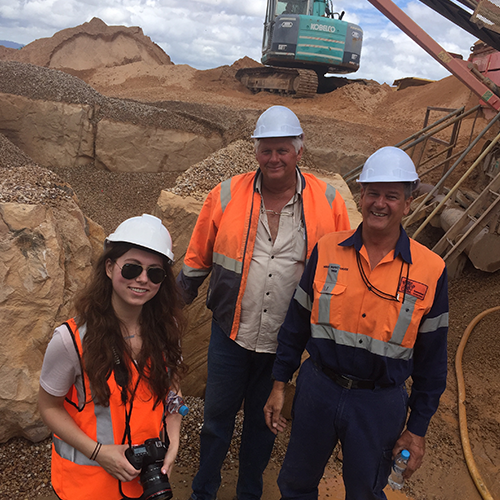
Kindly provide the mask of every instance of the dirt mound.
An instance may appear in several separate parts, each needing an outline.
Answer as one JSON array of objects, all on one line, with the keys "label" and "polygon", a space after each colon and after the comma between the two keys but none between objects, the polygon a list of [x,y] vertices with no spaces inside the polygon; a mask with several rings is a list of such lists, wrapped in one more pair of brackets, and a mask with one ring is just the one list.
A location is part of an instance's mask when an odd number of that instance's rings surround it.
[{"label": "dirt mound", "polygon": [[138,27],[108,26],[101,19],[93,18],[90,22],[58,32],[50,38],[38,39],[19,50],[10,49],[1,51],[0,56],[3,60],[11,60],[39,65],[52,68],[64,68],[77,71],[86,71],[103,67],[115,67],[141,61],[153,66],[160,65],[172,65],[170,58],[159,46],[152,42],[150,38],[144,35],[142,29]]},{"label": "dirt mound", "polygon": [[238,70],[244,68],[260,67],[262,64],[252,59],[247,56],[244,57],[239,59],[230,66],[236,70]]}]

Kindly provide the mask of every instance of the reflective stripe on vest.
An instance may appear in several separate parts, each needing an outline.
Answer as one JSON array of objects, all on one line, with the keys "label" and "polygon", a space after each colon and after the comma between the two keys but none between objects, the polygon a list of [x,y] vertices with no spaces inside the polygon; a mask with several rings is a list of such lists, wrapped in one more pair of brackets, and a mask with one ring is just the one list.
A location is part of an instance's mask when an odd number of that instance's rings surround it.
[{"label": "reflective stripe on vest", "polygon": [[449,312],[441,315],[434,318],[429,318],[425,320],[419,328],[419,332],[425,333],[434,331],[442,327],[449,327]]},{"label": "reflective stripe on vest", "polygon": [[329,184],[328,183],[326,188],[325,195],[325,196],[327,199],[331,209],[332,207],[333,209],[333,203],[335,199],[336,195],[336,189],[332,186]]},{"label": "reflective stripe on vest", "polygon": [[[96,419],[96,425],[97,441],[103,444],[114,444],[112,422],[110,408],[98,405],[94,405],[94,412]],[[54,448],[58,455],[76,464],[81,465],[100,466],[96,461],[91,460],[73,447],[60,439],[54,435],[53,438]]]},{"label": "reflective stripe on vest", "polygon": [[310,296],[298,285],[295,292],[294,297],[295,300],[303,307],[308,311],[312,311],[312,302]]},{"label": "reflective stripe on vest", "polygon": [[190,267],[185,264],[183,264],[182,271],[184,275],[192,278],[201,277],[205,277],[210,273],[211,269],[198,269]]},{"label": "reflective stripe on vest", "polygon": [[242,262],[219,253],[213,252],[213,263],[219,265],[225,269],[229,271],[234,272],[238,274],[242,274],[242,268],[243,264]]},{"label": "reflective stripe on vest", "polygon": [[231,200],[231,178],[222,182],[220,188],[220,200],[222,212],[224,212],[226,207],[229,203]]},{"label": "reflective stripe on vest", "polygon": [[[93,404],[96,423],[96,437],[97,441],[103,444],[114,444],[113,423],[112,425],[111,411],[109,406],[106,407]],[[100,466],[97,462],[91,460],[73,447],[62,440],[55,435],[53,435],[54,448],[58,455],[78,465],[83,465]],[[84,324],[78,329],[74,323],[71,325],[76,329],[73,333],[78,343],[81,357],[82,343],[86,333],[86,325]],[[85,378],[82,373],[82,380],[85,384]],[[94,396],[92,393],[92,400],[94,400]]]},{"label": "reflective stripe on vest", "polygon": [[334,340],[337,344],[350,347],[354,347],[358,349],[364,349],[374,354],[391,358],[408,360],[412,358],[413,354],[413,348],[406,348],[399,345],[382,341],[363,334],[358,334],[350,332],[338,330],[330,326],[326,325],[311,324],[311,337],[316,338]]},{"label": "reflective stripe on vest", "polygon": [[410,325],[416,301],[416,298],[407,294],[404,297],[404,301],[400,309],[399,315],[389,343],[375,339],[367,335],[359,334],[338,330],[328,325],[330,320],[331,292],[335,287],[337,283],[338,272],[341,266],[337,264],[329,264],[326,279],[319,298],[318,313],[318,322],[320,325],[311,324],[312,337],[335,340],[338,344],[365,349],[375,354],[397,359],[411,359],[413,352],[413,348],[406,348],[401,346],[408,328]]},{"label": "reflective stripe on vest", "polygon": [[330,309],[331,297],[330,292],[334,289],[337,282],[338,273],[340,266],[336,264],[329,264],[326,278],[325,283],[321,291],[321,295],[319,299],[318,314],[318,321],[321,323],[328,324],[330,319]]}]

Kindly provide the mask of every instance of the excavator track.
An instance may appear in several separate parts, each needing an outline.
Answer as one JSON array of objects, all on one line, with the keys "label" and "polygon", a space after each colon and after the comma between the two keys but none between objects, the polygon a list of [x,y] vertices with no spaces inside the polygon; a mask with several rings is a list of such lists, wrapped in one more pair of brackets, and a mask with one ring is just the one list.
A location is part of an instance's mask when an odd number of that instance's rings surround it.
[{"label": "excavator track", "polygon": [[318,86],[318,79],[317,75],[314,71],[310,70],[291,68],[284,68],[269,66],[249,68],[243,68],[237,71],[236,78],[248,88],[254,92],[265,91],[277,93],[281,95],[287,95],[298,98],[311,97],[316,94]]},{"label": "excavator track", "polygon": [[309,70],[304,70],[300,69],[296,71],[300,74],[294,83],[296,86],[296,93],[292,96],[296,98],[311,97],[316,94],[318,87],[318,77],[315,71]]}]

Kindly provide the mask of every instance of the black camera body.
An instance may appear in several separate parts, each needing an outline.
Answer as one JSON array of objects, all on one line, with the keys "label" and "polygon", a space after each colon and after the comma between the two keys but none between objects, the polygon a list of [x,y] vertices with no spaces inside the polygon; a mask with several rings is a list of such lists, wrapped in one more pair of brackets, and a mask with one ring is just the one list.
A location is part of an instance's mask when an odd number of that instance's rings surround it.
[{"label": "black camera body", "polygon": [[164,442],[157,438],[145,440],[144,444],[130,447],[125,452],[126,457],[136,470],[141,470],[140,477],[140,482],[143,488],[143,493],[140,500],[168,500],[173,496],[167,475],[161,472],[163,461],[167,451],[167,447]]}]

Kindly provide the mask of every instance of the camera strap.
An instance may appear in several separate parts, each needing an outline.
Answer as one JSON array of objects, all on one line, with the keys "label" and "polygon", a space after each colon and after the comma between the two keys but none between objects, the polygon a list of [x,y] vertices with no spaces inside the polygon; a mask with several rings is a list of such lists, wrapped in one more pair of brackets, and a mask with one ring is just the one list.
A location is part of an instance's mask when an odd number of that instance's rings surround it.
[{"label": "camera strap", "polygon": [[[131,433],[130,421],[133,408],[133,405],[137,389],[141,380],[141,375],[142,374],[138,373],[138,378],[130,397],[129,408],[127,410],[128,395],[126,386],[120,384],[121,380],[117,380],[117,372],[120,370],[115,370],[115,379],[121,390],[121,398],[125,408],[125,427],[124,434],[122,438],[122,444],[125,444],[126,440],[130,448],[132,446]],[[123,493],[122,488],[122,482],[118,479],[119,485],[119,492],[122,497],[122,500],[139,500],[143,497],[128,497]],[[118,362],[117,365],[121,364],[118,357]],[[114,358],[117,358],[116,353]]]},{"label": "camera strap", "polygon": [[[128,446],[132,446],[130,422],[133,408],[133,404],[135,397],[136,392],[141,379],[140,374],[131,395],[129,409],[127,412],[127,406],[125,402],[125,427],[124,434],[122,440],[122,444],[125,444],[125,440],[127,440]],[[122,387],[121,390],[126,392],[126,389]]]}]

